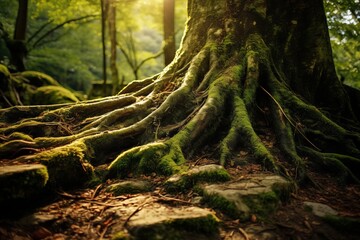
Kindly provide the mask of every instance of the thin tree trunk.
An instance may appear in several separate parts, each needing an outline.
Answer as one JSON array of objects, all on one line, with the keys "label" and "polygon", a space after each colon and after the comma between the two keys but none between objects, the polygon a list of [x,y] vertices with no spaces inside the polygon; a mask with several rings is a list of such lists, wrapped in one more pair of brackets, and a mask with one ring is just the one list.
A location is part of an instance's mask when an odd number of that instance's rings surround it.
[{"label": "thin tree trunk", "polygon": [[18,3],[19,3],[16,21],[13,40],[8,43],[8,47],[12,55],[11,62],[15,67],[18,71],[24,71],[25,69],[24,58],[26,57],[27,51],[25,43],[26,35],[27,24],[28,4],[28,0],[19,0]]},{"label": "thin tree trunk", "polygon": [[101,25],[102,43],[102,56],[103,68],[103,95],[105,96],[107,95],[106,91],[107,77],[106,69],[107,71],[107,64],[106,45],[106,35],[105,37],[106,31],[106,22],[107,16],[106,1],[108,0],[102,0],[100,1],[101,5]]},{"label": "thin tree trunk", "polygon": [[116,2],[114,1],[110,1],[108,7],[108,26],[109,30],[110,46],[110,63],[111,77],[113,89],[112,90],[112,94],[115,94],[119,89],[119,79],[117,65],[116,63],[117,59],[117,39],[116,34],[117,36],[116,27]]},{"label": "thin tree trunk", "polygon": [[163,20],[164,36],[164,43],[165,41],[164,50],[164,57],[165,65],[168,65],[174,59],[176,50],[175,43],[175,5],[174,0],[164,0],[163,11],[163,16],[164,16]]}]

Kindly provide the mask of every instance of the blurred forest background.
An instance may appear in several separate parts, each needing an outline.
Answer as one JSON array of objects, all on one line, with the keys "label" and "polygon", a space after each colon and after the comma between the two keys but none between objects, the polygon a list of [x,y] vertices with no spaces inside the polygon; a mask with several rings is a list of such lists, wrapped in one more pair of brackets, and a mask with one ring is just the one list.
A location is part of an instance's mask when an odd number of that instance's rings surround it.
[{"label": "blurred forest background", "polygon": [[[166,44],[164,40],[164,2],[169,0],[59,0],[54,1],[44,0],[28,0],[28,15],[25,41],[27,52],[25,63],[26,69],[43,72],[53,77],[66,87],[81,92],[86,95],[90,94],[92,87],[103,82],[103,45],[102,40],[104,40],[107,64],[106,71],[109,84],[114,80],[114,70],[115,68],[119,84],[124,85],[135,79],[141,79],[152,75],[161,71],[165,65],[163,49]],[[335,63],[339,77],[346,84],[360,89],[360,13],[359,0],[333,0],[324,2],[327,15]],[[5,39],[13,37],[19,4],[19,0],[0,0],[0,63],[6,65],[11,71],[10,53],[7,47]],[[175,41],[177,50],[180,43],[186,19],[186,0],[170,0],[174,2]],[[109,90],[108,94],[115,93]],[[104,7],[102,13],[101,3]],[[104,35],[101,29],[105,29]],[[103,19],[104,13],[107,18]]]}]

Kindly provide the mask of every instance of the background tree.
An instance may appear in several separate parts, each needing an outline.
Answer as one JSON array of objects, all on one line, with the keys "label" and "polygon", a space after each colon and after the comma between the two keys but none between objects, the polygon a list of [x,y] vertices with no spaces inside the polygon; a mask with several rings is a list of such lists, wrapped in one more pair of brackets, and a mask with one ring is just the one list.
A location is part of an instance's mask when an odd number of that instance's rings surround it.
[{"label": "background tree", "polygon": [[26,45],[25,44],[26,36],[28,8],[28,0],[18,0],[18,8],[15,26],[14,35],[12,40],[8,40],[7,44],[11,54],[11,62],[18,71],[24,71],[25,69],[24,59],[27,53]]},{"label": "background tree", "polygon": [[103,76],[102,74],[103,80],[103,95],[106,96],[107,94],[106,88],[107,80],[107,63],[106,44],[106,23],[108,16],[108,7],[107,0],[102,0],[100,1],[101,5],[101,32],[102,52],[102,70]]},{"label": "background tree", "polygon": [[163,17],[164,39],[164,56],[165,66],[171,63],[171,62],[175,56],[175,50],[176,52],[175,43],[175,1],[173,0],[164,0],[163,5]]},{"label": "background tree", "polygon": [[112,93],[114,94],[118,92],[120,83],[118,70],[117,67],[117,38],[116,17],[116,2],[114,1],[108,1],[108,24],[109,28],[110,48],[110,63],[111,77],[113,88]]},{"label": "background tree", "polygon": [[[184,168],[186,160],[205,146],[215,144],[219,163],[225,165],[234,154],[241,149],[250,153],[247,158],[239,159],[244,163],[251,161],[260,163],[268,169],[299,180],[307,180],[306,167],[312,164],[320,165],[324,169],[335,173],[341,180],[359,182],[360,144],[359,125],[343,87],[335,72],[323,3],[319,0],[269,2],[236,0],[225,1],[189,0],[187,28],[181,46],[173,62],[158,75],[129,84],[119,95],[73,105],[20,107],[1,110],[1,134],[8,136],[16,131],[32,135],[25,140],[16,138],[2,143],[0,150],[1,156],[9,156],[17,161],[40,162],[48,167],[50,183],[61,185],[72,183],[74,174],[80,179],[87,179],[91,174],[94,166],[108,162],[110,156],[109,176],[125,177],[129,174],[153,173],[169,175]],[[272,131],[276,140],[275,146],[267,146],[260,133],[265,129]],[[55,173],[59,169],[72,172],[60,176]]]}]

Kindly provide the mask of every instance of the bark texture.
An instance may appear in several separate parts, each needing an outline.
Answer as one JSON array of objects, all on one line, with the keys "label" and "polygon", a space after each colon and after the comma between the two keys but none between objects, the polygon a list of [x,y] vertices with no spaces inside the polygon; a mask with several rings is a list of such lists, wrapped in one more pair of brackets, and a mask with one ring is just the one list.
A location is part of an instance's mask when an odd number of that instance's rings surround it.
[{"label": "bark texture", "polygon": [[[219,164],[225,165],[240,149],[251,153],[247,161],[257,161],[268,169],[298,180],[307,179],[306,166],[315,163],[337,174],[341,179],[359,182],[360,146],[359,124],[352,112],[350,103],[341,84],[335,74],[322,0],[291,1],[260,1],[229,0],[225,1],[189,0],[188,5],[189,16],[182,44],[173,62],[158,75],[139,81],[133,81],[116,96],[63,106],[39,106],[17,107],[1,110],[1,115],[3,143],[0,147],[0,155],[20,161],[31,161],[51,165],[61,164],[60,158],[71,159],[74,164],[78,162],[84,166],[84,171],[91,171],[89,164],[95,166],[109,162],[108,177],[124,177],[129,174],[152,173],[170,175],[184,168],[186,159],[206,145],[215,143]],[[276,148],[266,147],[259,131],[259,121],[263,123],[276,134]],[[31,140],[9,137],[18,132],[30,135]],[[295,169],[289,174],[288,167]]]}]

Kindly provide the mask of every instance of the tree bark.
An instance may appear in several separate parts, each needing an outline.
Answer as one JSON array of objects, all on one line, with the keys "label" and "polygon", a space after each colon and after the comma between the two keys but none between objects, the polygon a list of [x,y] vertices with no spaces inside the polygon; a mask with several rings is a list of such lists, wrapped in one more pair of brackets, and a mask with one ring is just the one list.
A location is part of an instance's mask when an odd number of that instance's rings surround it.
[{"label": "tree bark", "polygon": [[110,66],[111,74],[112,86],[113,86],[112,91],[113,95],[119,91],[119,83],[120,83],[118,71],[116,62],[117,60],[117,39],[116,34],[117,36],[116,21],[116,2],[114,1],[109,1],[108,4],[108,26],[109,30],[110,46]]},{"label": "tree bark", "polygon": [[[32,142],[15,139],[0,145],[0,156],[15,152],[12,157],[18,161],[47,162],[51,159],[59,159],[59,153],[64,158],[72,158],[96,166],[107,162],[109,156],[119,155],[110,161],[108,177],[125,177],[129,174],[155,173],[169,175],[187,168],[184,163],[205,146],[210,145],[216,153],[219,164],[226,165],[241,150],[249,153],[249,157],[237,160],[239,165],[248,162],[260,163],[269,170],[281,173],[298,181],[309,179],[306,170],[310,165],[315,164],[336,175],[340,180],[359,182],[360,172],[356,171],[360,166],[360,128],[343,87],[335,74],[322,0],[288,1],[265,1],[229,0],[225,1],[189,0],[187,26],[181,45],[173,61],[159,74],[143,80],[133,81],[116,96],[85,102],[56,109],[40,114],[47,108],[38,106],[0,110],[0,119],[2,123],[1,134],[9,136],[15,132],[32,133]],[[271,147],[261,133],[264,128],[273,134],[275,141]]]}]

